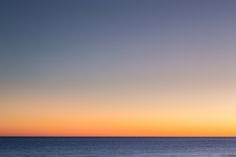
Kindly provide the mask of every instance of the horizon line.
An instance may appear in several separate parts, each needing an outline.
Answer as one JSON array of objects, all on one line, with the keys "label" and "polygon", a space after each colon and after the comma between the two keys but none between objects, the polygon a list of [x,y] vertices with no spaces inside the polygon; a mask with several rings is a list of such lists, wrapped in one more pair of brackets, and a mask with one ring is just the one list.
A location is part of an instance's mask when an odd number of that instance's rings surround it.
[{"label": "horizon line", "polygon": [[10,136],[12,135],[6,136],[1,136],[0,134],[0,138],[236,138],[236,136],[71,136],[67,135],[57,136],[59,135],[55,136],[52,135],[48,136],[43,135],[45,136],[38,135],[32,136],[31,135],[27,136],[28,135],[22,136]]}]

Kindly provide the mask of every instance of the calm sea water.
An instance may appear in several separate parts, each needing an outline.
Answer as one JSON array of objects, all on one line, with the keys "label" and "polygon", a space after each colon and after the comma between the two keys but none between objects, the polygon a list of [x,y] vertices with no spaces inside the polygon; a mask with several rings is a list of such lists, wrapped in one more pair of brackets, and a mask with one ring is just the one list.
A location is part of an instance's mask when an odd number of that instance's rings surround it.
[{"label": "calm sea water", "polygon": [[236,138],[90,138],[22,138],[5,138],[0,138],[0,157],[236,157]]}]

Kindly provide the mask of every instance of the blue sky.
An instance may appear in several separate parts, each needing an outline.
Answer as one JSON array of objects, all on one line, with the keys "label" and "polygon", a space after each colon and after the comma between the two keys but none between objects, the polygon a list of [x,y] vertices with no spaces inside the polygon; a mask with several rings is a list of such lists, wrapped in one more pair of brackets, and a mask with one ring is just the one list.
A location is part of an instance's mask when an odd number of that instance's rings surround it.
[{"label": "blue sky", "polygon": [[[114,99],[109,105],[115,107],[117,99],[129,102],[144,101],[154,105],[153,110],[171,103],[159,103],[159,101],[176,100],[171,106],[176,107],[184,100],[191,100],[188,106],[196,107],[196,94],[203,100],[199,103],[210,107],[218,101],[225,105],[236,102],[234,94],[236,90],[235,80],[236,76],[235,72],[236,66],[235,62],[236,20],[236,1],[232,0],[124,0],[67,0],[11,1],[2,0],[0,4],[0,14],[1,18],[0,37],[1,44],[0,49],[0,84],[5,87],[1,91],[9,91],[13,96],[25,91],[19,91],[13,88],[32,88],[37,93],[38,88],[46,92],[60,89],[65,92],[63,88],[67,88],[76,95],[85,95],[88,99],[100,101]],[[94,106],[88,103],[84,104],[79,103],[79,106],[87,106],[93,108]],[[11,103],[13,110],[20,104]],[[228,109],[233,109],[233,105],[228,105]],[[135,106],[127,104],[127,108]],[[95,104],[95,108],[102,107]],[[7,111],[6,115],[10,117]]]}]

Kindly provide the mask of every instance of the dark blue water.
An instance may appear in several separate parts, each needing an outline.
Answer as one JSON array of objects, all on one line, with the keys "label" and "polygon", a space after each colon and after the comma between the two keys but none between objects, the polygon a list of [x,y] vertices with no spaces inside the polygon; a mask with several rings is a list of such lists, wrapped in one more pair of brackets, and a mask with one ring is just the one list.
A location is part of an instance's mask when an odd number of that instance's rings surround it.
[{"label": "dark blue water", "polygon": [[0,157],[236,157],[236,138],[90,138],[23,138],[0,138]]}]

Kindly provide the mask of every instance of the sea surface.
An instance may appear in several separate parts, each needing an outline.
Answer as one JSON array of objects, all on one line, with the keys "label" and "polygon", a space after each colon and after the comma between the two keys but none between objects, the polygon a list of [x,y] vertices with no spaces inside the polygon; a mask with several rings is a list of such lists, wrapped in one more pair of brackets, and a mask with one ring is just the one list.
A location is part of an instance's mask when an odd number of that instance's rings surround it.
[{"label": "sea surface", "polygon": [[132,138],[128,137],[124,138],[118,137],[120,138],[109,137],[105,138],[91,137],[71,137],[67,138],[63,137],[0,137],[0,157],[236,157],[236,138],[169,138],[151,137],[147,138],[141,137],[138,138],[134,137]]}]

